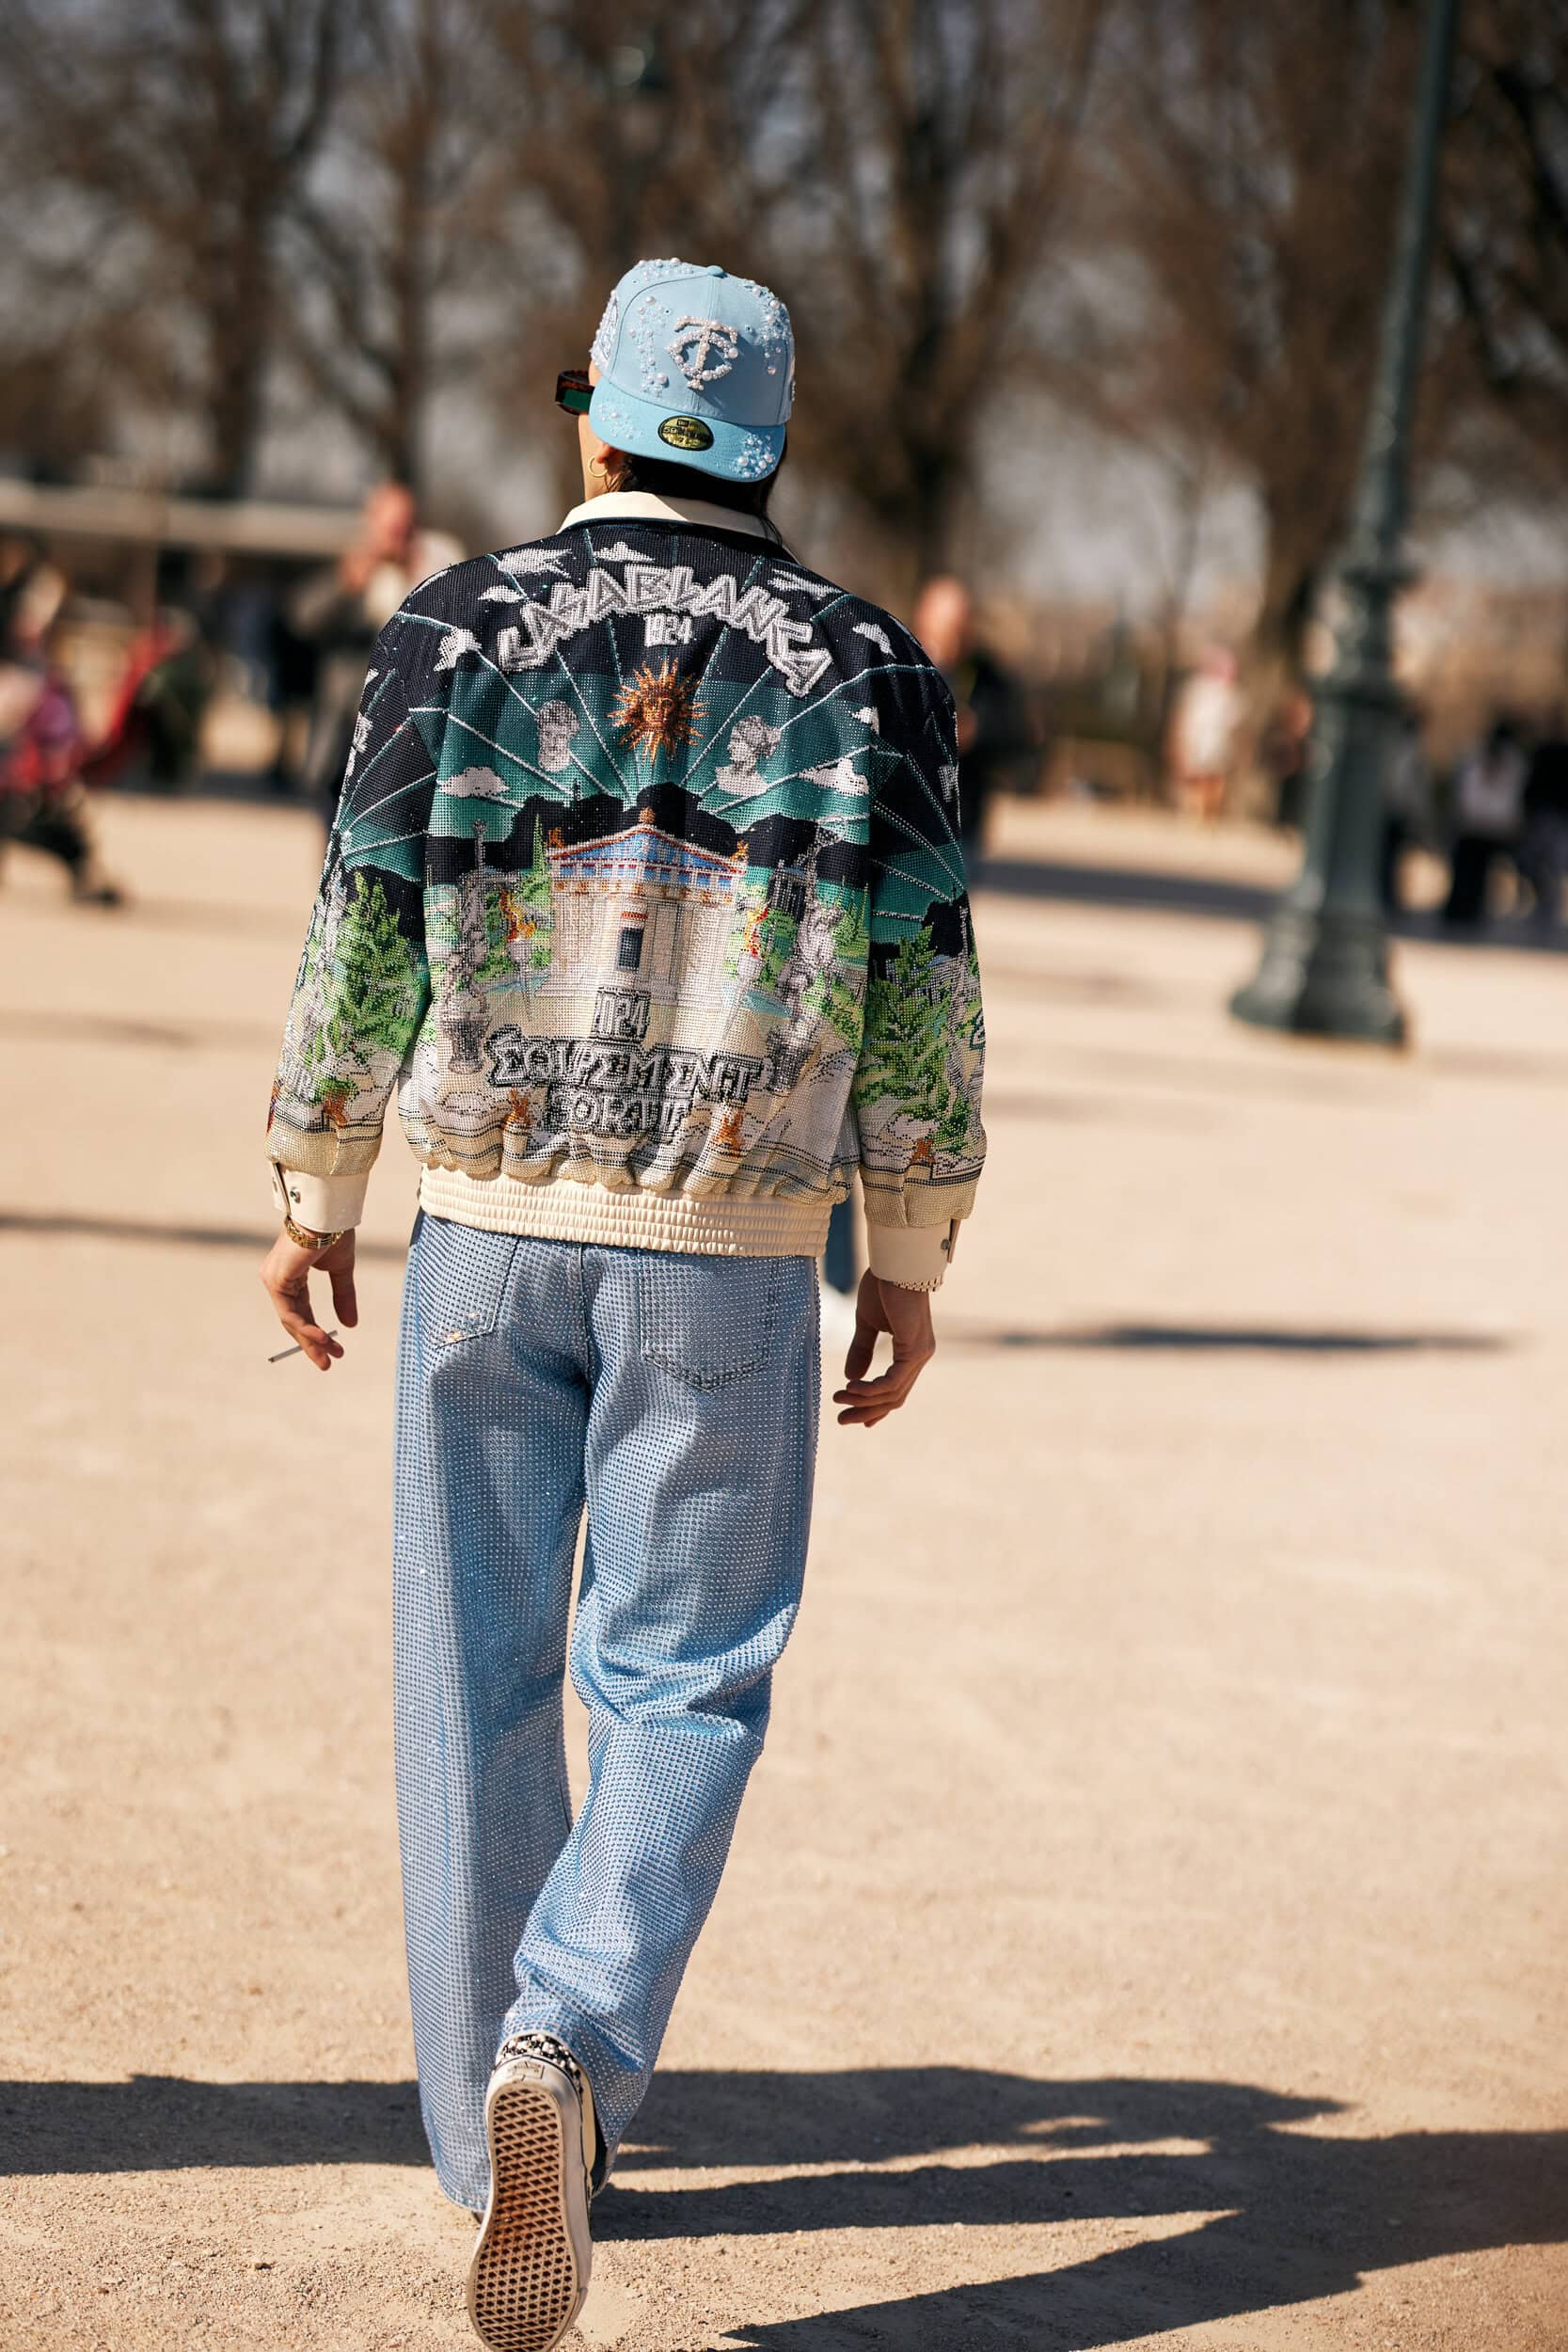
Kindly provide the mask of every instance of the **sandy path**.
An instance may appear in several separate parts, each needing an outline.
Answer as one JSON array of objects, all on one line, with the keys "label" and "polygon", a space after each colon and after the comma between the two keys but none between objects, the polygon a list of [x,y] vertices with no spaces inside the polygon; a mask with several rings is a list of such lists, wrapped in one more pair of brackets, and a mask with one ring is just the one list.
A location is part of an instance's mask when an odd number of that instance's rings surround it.
[{"label": "sandy path", "polygon": [[[586,2341],[642,2352],[1383,2346],[1536,2352],[1568,2344],[1563,1446],[1568,1372],[1568,968],[1554,959],[1413,947],[1402,964],[1421,1043],[1400,1064],[1247,1036],[1216,1009],[1251,951],[1237,921],[990,896],[979,909],[992,1042],[992,1170],[944,1302],[945,1359],[901,1422],[825,1437],[809,1595],[726,1883],[674,2017],[663,2073],[609,2198]],[[8,1313],[0,1515],[5,1556],[0,2352],[457,2345],[466,2225],[434,2190],[412,2106],[390,1800],[387,1583],[389,1375],[412,1168],[394,1136],[372,1194],[363,1331],[331,1380],[262,1361],[273,1340],[253,1270],[269,1220],[256,1131],[316,859],[309,823],[293,813],[124,802],[106,812],[107,845],[142,901],[122,920],[69,914],[42,868],[16,860],[0,902],[0,1258]],[[1012,847],[1082,863],[1273,875],[1276,850],[1069,813],[1018,816]]]}]

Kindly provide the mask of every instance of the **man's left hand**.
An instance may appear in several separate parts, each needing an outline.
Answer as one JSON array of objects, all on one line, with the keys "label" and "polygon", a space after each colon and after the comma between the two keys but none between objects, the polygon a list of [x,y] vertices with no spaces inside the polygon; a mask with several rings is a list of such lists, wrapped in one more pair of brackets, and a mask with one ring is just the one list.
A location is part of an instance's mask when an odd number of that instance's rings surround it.
[{"label": "man's left hand", "polygon": [[[856,1328],[846,1360],[847,1386],[834,1392],[833,1402],[845,1408],[837,1415],[841,1424],[872,1427],[906,1402],[917,1377],[936,1351],[929,1293],[881,1282],[868,1270],[862,1278],[856,1300]],[[893,1363],[876,1379],[867,1379],[879,1334],[885,1331],[893,1338]]]}]

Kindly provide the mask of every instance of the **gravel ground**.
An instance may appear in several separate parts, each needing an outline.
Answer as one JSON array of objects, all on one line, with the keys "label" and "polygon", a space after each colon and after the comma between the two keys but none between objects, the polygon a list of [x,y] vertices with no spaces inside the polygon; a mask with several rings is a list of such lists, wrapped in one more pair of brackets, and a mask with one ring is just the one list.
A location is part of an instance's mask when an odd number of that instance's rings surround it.
[{"label": "gravel ground", "polygon": [[[1568,966],[1556,957],[1416,944],[1401,955],[1418,1047],[1399,1060],[1243,1033],[1219,1009],[1254,951],[1244,890],[1278,879],[1277,844],[1084,812],[1013,810],[977,916],[992,1036],[991,1170],[940,1311],[944,1352],[908,1412],[874,1434],[825,1430],[809,1593],[724,1888],[676,2010],[661,2074],[609,2195],[582,2341],[609,2352],[951,2352],[1384,2346],[1529,2352],[1568,2345],[1561,1400],[1568,1390]],[[104,809],[105,847],[138,899],[123,916],[71,912],[41,865],[15,858],[0,899],[0,1255],[8,1311],[0,1513],[7,1559],[0,1844],[0,2349],[82,2352],[459,2346],[467,2224],[436,2192],[418,2131],[402,1971],[388,1728],[388,1382],[413,1168],[394,1135],[372,1196],[361,1330],[330,1379],[263,1360],[275,1339],[254,1275],[270,1222],[257,1130],[317,858],[310,822],[292,810],[121,801]],[[1070,868],[1071,904],[1029,896],[1037,858]]]}]

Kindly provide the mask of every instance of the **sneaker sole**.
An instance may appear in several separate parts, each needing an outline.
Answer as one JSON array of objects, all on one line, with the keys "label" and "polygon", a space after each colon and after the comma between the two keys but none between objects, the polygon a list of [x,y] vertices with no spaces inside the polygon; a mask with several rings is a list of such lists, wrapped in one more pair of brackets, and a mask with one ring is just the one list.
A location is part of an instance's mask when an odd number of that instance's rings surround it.
[{"label": "sneaker sole", "polygon": [[580,2160],[581,2122],[574,2091],[557,2068],[523,2058],[498,2070],[487,2093],[485,2116],[491,2168],[491,2193],[468,2270],[467,2305],[472,2327],[492,2352],[551,2352],[582,2306],[589,2281],[592,2254],[587,2199]]}]

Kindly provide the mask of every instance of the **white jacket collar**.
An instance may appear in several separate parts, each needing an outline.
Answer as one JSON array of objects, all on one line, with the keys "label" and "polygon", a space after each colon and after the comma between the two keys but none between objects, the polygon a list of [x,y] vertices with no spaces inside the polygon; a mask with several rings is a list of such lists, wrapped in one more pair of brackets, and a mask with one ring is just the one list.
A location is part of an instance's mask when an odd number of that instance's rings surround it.
[{"label": "white jacket collar", "polygon": [[574,506],[563,518],[562,529],[582,522],[608,522],[619,519],[644,519],[719,529],[768,538],[774,536],[772,528],[759,516],[747,514],[715,502],[685,498],[678,501],[649,491],[607,492]]}]

